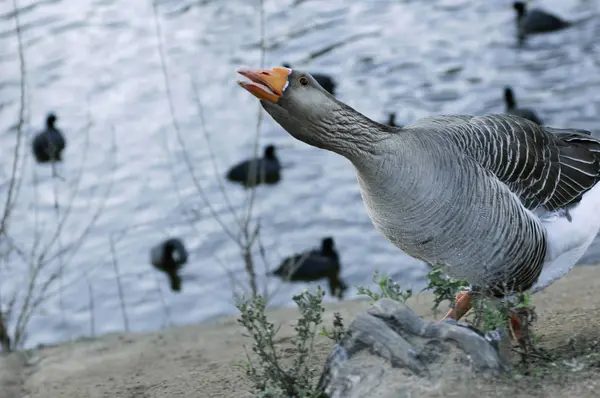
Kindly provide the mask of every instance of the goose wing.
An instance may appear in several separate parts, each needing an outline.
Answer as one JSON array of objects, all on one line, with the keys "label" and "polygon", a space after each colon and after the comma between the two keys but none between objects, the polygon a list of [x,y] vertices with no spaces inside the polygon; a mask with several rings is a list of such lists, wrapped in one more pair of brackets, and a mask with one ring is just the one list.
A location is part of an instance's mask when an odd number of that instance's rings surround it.
[{"label": "goose wing", "polygon": [[518,196],[525,207],[532,210],[541,206],[552,211],[579,202],[584,194],[600,180],[600,140],[593,137],[589,131],[572,129],[559,129],[541,126],[520,117],[512,115],[487,115],[473,117],[457,116],[432,118],[426,119],[428,123],[445,126],[443,130],[459,148],[490,172]]}]

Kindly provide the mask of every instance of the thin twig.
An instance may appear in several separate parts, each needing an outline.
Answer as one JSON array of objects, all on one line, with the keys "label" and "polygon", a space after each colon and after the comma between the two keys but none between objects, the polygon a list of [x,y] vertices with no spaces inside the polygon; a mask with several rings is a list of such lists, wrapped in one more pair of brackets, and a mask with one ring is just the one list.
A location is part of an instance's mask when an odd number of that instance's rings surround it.
[{"label": "thin twig", "polygon": [[155,279],[155,283],[156,289],[161,301],[161,303],[163,307],[163,311],[165,315],[165,321],[163,325],[163,328],[171,325],[171,315],[169,307],[162,290],[161,285],[158,279],[158,275],[155,273],[153,273]]},{"label": "thin twig", "polygon": [[[264,0],[259,0],[260,40],[260,67],[263,69],[266,52],[265,45],[265,25],[264,4]],[[262,105],[258,104],[256,131],[253,149],[253,157],[257,159],[258,153],[260,132],[260,128],[262,124],[263,116],[263,112]],[[245,220],[245,226],[249,225],[252,217],[252,212],[254,205],[254,201],[256,194],[256,181],[253,181],[249,194],[246,219]],[[256,170],[250,170],[252,178],[256,180]],[[258,167],[258,162],[251,163],[251,168],[255,168]]]},{"label": "thin twig", "polygon": [[191,161],[185,148],[184,142],[182,138],[179,124],[176,119],[168,75],[166,61],[164,53],[160,23],[156,3],[153,1],[154,20],[156,29],[156,33],[162,72],[165,84],[166,93],[172,120],[172,123],[175,130],[177,139],[181,147],[184,148],[183,153],[184,162],[186,166],[194,184],[197,189],[200,196],[204,203],[208,208],[212,216],[219,224],[222,229],[232,240],[236,241],[235,234],[227,227],[211,204],[205,192],[195,174]]},{"label": "thin twig", "polygon": [[[21,307],[15,330],[15,345],[22,344],[26,329],[29,321],[40,305],[53,295],[48,291],[57,279],[60,285],[58,293],[60,295],[63,321],[67,322],[62,303],[62,297],[65,287],[63,279],[64,270],[73,256],[81,246],[86,235],[92,228],[104,208],[104,200],[99,207],[89,223],[76,242],[65,246],[62,241],[62,231],[65,226],[79,188],[83,168],[83,162],[75,181],[73,192],[66,207],[60,207],[58,203],[58,195],[55,179],[53,189],[55,200],[55,207],[57,222],[57,226],[50,239],[38,253],[42,235],[39,228],[36,232],[36,240],[30,254],[29,283],[25,295],[25,299]],[[59,270],[50,274],[38,289],[39,281],[42,270],[52,263],[58,258]],[[89,135],[89,128],[91,124],[88,108],[88,121],[86,129],[86,144],[83,151],[87,151]],[[54,255],[49,254],[57,241],[59,248]],[[110,191],[112,184],[111,178],[106,196]],[[67,259],[62,256],[68,253],[72,256]],[[35,189],[37,201],[37,185]],[[61,215],[60,209],[64,209]]]},{"label": "thin twig", "polygon": [[[227,207],[239,227],[240,237],[238,238],[231,229],[227,226],[211,204],[205,191],[195,174],[193,166],[188,154],[175,113],[167,68],[167,64],[156,2],[153,1],[154,20],[163,77],[173,125],[177,139],[182,149],[184,162],[200,197],[212,216],[223,230],[239,247],[249,279],[250,289],[254,298],[259,292],[257,284],[256,272],[252,249],[254,245],[258,240],[258,235],[260,231],[258,219],[256,225],[252,225],[256,193],[256,181],[252,184],[246,199],[245,217],[241,218],[237,215],[227,196],[224,186],[219,178],[219,191],[223,196]],[[195,84],[192,83],[196,102],[198,109],[202,127],[209,150],[209,156],[216,174],[221,178],[210,144],[208,132],[205,123],[202,105]],[[264,66],[265,52],[265,27],[264,2],[260,0],[260,19],[261,41],[260,64]],[[258,153],[258,143],[263,115],[260,106],[256,128],[256,137],[253,150],[255,159]],[[252,169],[258,167],[258,162],[251,162],[250,176],[255,180],[258,172]],[[264,178],[264,173],[260,175]]]},{"label": "thin twig", "polygon": [[[223,197],[230,212],[233,216],[240,229],[242,226],[242,222],[235,211],[227,194],[223,182],[222,178],[220,178],[220,172],[215,159],[215,155],[210,142],[208,131],[206,127],[204,115],[204,110],[195,81],[191,78],[191,83],[197,108],[204,137],[206,142],[210,160],[215,173],[218,177],[217,179],[218,187]],[[185,148],[181,148],[185,151]]]},{"label": "thin twig", "polygon": [[[256,283],[256,272],[252,256],[251,249],[256,235],[250,232],[250,226],[252,219],[252,213],[254,206],[254,202],[256,195],[256,191],[257,185],[255,180],[250,188],[246,215],[242,231],[244,238],[245,247],[243,249],[245,265],[250,281],[250,285],[253,297],[256,297],[259,292]],[[260,66],[264,68],[265,48],[265,32],[264,9],[264,0],[259,0],[260,30]],[[258,155],[258,146],[263,115],[262,106],[258,105],[258,112],[255,137],[253,151],[253,158],[256,159]],[[259,162],[251,162],[250,176],[256,180],[256,168]],[[259,230],[260,220],[257,220],[257,227],[255,230],[256,234]]]},{"label": "thin twig", "polygon": [[112,259],[112,263],[115,273],[118,291],[120,305],[123,318],[124,326],[126,332],[129,332],[129,322],[127,314],[124,296],[121,282],[118,262],[114,245],[112,234],[109,238],[110,248]]},{"label": "thin twig", "polygon": [[[64,304],[64,265],[62,251],[63,253],[62,235],[58,233],[57,237],[57,241],[59,249],[59,254],[58,258],[59,264],[59,284],[60,288],[59,299],[59,308],[61,315],[63,324],[66,324],[66,314]],[[52,188],[54,203],[54,207],[56,218],[57,224],[59,224],[61,219],[60,214],[60,209],[58,195],[57,181],[55,178],[53,181]],[[69,340],[72,338],[69,334]],[[54,169],[53,172],[54,175]]]},{"label": "thin twig", "polygon": [[[57,221],[57,226],[48,242],[44,246],[40,252],[46,257],[61,235],[64,228],[65,228],[73,207],[72,205],[79,192],[80,183],[83,175],[84,165],[87,160],[87,153],[89,146],[90,129],[93,124],[89,118],[83,131],[85,132],[85,138],[82,156],[82,162],[79,168],[79,170],[74,180],[72,192],[63,212],[62,217],[59,217]],[[109,182],[109,187],[111,187],[112,182]],[[88,118],[89,117],[89,110],[88,113]],[[103,206],[100,207],[102,210]]]},{"label": "thin twig", "polygon": [[13,200],[13,195],[15,188],[17,168],[21,146],[23,130],[25,107],[25,87],[26,71],[24,52],[22,41],[21,30],[17,0],[13,0],[13,4],[15,25],[15,30],[18,46],[18,52],[20,69],[20,87],[19,116],[16,131],[17,129],[16,143],[14,151],[14,156],[12,164],[10,183],[4,207],[4,213],[0,221],[0,236],[6,229],[6,223],[12,211],[14,203]]},{"label": "thin twig", "polygon": [[89,276],[87,272],[83,272],[88,289],[89,302],[90,322],[90,335],[94,338],[96,334],[95,321],[95,306],[94,293],[92,285],[89,279]]}]

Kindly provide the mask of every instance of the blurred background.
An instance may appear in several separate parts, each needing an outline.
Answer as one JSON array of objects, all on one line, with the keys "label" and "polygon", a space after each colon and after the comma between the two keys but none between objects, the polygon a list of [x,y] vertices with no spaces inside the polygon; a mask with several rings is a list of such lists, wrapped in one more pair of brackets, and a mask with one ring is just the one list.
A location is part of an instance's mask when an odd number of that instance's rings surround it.
[{"label": "blurred background", "polygon": [[[372,119],[384,122],[389,112],[396,112],[396,124],[406,124],[428,115],[504,113],[503,88],[510,84],[520,105],[535,109],[545,125],[580,128],[597,132],[600,121],[600,50],[596,0],[542,0],[529,2],[570,20],[587,21],[559,33],[532,38],[521,48],[515,38],[515,13],[511,1],[427,0],[264,0],[262,25],[260,1],[251,0],[124,0],[17,0],[16,19],[13,0],[0,0],[0,204],[4,210],[0,244],[0,308],[10,331],[27,320],[25,348],[114,331],[152,331],[169,325],[201,322],[217,315],[233,314],[232,281],[248,279],[239,245],[225,232],[206,203],[206,199],[223,225],[235,232],[237,223],[228,203],[239,215],[248,210],[249,191],[222,180],[228,166],[252,156],[259,110],[256,99],[236,85],[236,67],[243,65],[269,67],[288,62],[295,68],[328,74],[337,82],[335,96]],[[265,276],[265,263],[272,268],[291,253],[319,246],[322,236],[334,236],[342,267],[341,275],[349,287],[346,299],[356,296],[355,284],[370,285],[375,268],[407,288],[424,288],[426,266],[399,251],[373,228],[362,203],[353,167],[343,158],[296,141],[266,115],[260,126],[259,149],[272,142],[284,167],[280,184],[256,188],[252,222],[260,224],[260,243],[253,247],[258,283],[274,292],[270,306],[292,305],[291,296],[311,284],[286,284]],[[180,294],[170,291],[166,278],[149,265],[149,249],[171,235],[184,239],[190,258],[181,273],[184,285]],[[31,141],[51,110],[68,143],[59,165],[37,165],[31,154]],[[597,263],[600,247],[596,242],[580,263]],[[261,26],[265,33],[261,52]]]}]

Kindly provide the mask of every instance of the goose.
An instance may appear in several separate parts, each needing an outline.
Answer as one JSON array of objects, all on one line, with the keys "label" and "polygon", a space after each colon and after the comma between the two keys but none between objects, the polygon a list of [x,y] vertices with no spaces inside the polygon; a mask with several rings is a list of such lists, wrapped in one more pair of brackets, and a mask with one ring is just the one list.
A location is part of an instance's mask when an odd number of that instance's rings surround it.
[{"label": "goose", "polygon": [[178,238],[170,238],[151,248],[150,259],[152,265],[159,270],[166,273],[169,279],[171,289],[175,292],[181,291],[181,279],[178,272],[187,261],[188,257],[187,251],[182,241]]},{"label": "goose", "polygon": [[42,163],[62,161],[62,153],[66,145],[65,139],[61,131],[54,126],[57,120],[55,113],[48,113],[46,120],[46,129],[36,135],[32,143],[32,150],[37,162]]},{"label": "goose", "polygon": [[513,2],[513,7],[517,14],[516,18],[517,30],[517,35],[520,42],[523,42],[526,36],[532,34],[537,34],[553,32],[564,29],[571,26],[571,22],[564,20],[541,9],[535,9],[527,10],[526,2],[520,1]]},{"label": "goose", "polygon": [[276,269],[270,275],[280,277],[287,281],[300,281],[309,282],[327,278],[329,285],[329,291],[332,296],[342,299],[344,292],[347,288],[346,284],[340,279],[339,274],[341,268],[337,251],[332,237],[326,237],[322,239],[320,250],[311,250],[285,258]]},{"label": "goose", "polygon": [[[331,76],[325,74],[313,73],[312,75],[315,80],[327,91],[331,94],[335,95],[334,91],[335,91],[336,84],[334,80],[333,80]],[[291,68],[290,64],[288,63],[284,63],[283,66],[287,68]]]},{"label": "goose", "polygon": [[247,188],[255,186],[262,183],[267,184],[274,184],[280,181],[281,175],[281,165],[277,157],[274,145],[267,145],[264,149],[263,157],[256,159],[249,159],[241,162],[231,167],[225,177],[232,182],[240,183]]},{"label": "goose", "polygon": [[528,108],[521,108],[517,107],[516,102],[513,91],[510,87],[506,86],[504,90],[504,96],[506,107],[505,113],[510,114],[516,115],[529,120],[539,125],[543,124],[541,120],[534,111]]},{"label": "goose", "polygon": [[[518,292],[529,291],[534,294],[566,275],[589,247],[600,228],[600,141],[584,130],[553,128],[539,125],[515,115],[446,115],[427,117],[400,128],[387,126],[373,121],[329,94],[306,72],[283,67],[269,69],[238,68],[237,72],[246,78],[237,83],[259,99],[264,110],[293,137],[309,145],[334,152],[346,158],[354,166],[363,202],[374,227],[392,243],[407,254],[432,266],[439,267],[451,277],[467,281],[471,286],[458,294],[455,306],[443,317],[458,320],[472,307],[472,298],[475,293],[502,300],[514,299]],[[522,339],[519,318],[514,312],[508,321],[513,338]]]}]

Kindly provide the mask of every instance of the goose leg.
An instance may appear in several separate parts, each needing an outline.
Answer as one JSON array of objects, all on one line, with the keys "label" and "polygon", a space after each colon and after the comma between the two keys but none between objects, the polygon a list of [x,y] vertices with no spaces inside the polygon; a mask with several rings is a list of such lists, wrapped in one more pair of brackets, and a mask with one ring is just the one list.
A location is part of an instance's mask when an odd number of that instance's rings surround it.
[{"label": "goose leg", "polygon": [[523,335],[521,325],[521,321],[519,317],[516,313],[511,313],[509,320],[509,329],[511,337],[518,342],[522,341]]},{"label": "goose leg", "polygon": [[527,364],[529,362],[528,355],[532,353],[541,358],[548,360],[552,360],[552,356],[542,348],[537,346],[532,337],[530,330],[532,323],[536,321],[536,316],[532,309],[528,308],[518,308],[511,312],[509,320],[509,329],[511,338],[515,340],[519,345],[521,349],[522,361]]},{"label": "goose leg", "polygon": [[[445,316],[441,321],[449,318],[458,321],[472,308],[472,296],[470,291],[466,291],[456,294],[455,305]],[[513,338],[518,341],[521,339],[522,335],[521,320],[517,313],[511,313],[509,320],[509,330]]]},{"label": "goose leg", "polygon": [[456,296],[454,308],[451,309],[441,321],[445,320],[445,319],[449,318],[453,319],[457,321],[465,315],[472,307],[472,299],[470,291],[465,291],[457,294]]},{"label": "goose leg", "polygon": [[[449,318],[458,321],[472,308],[471,293],[468,291],[457,293],[454,309],[453,307],[440,322]],[[511,337],[518,342],[522,342],[523,334],[521,325],[522,323],[520,318],[517,313],[514,312],[510,314],[508,325]]]}]

